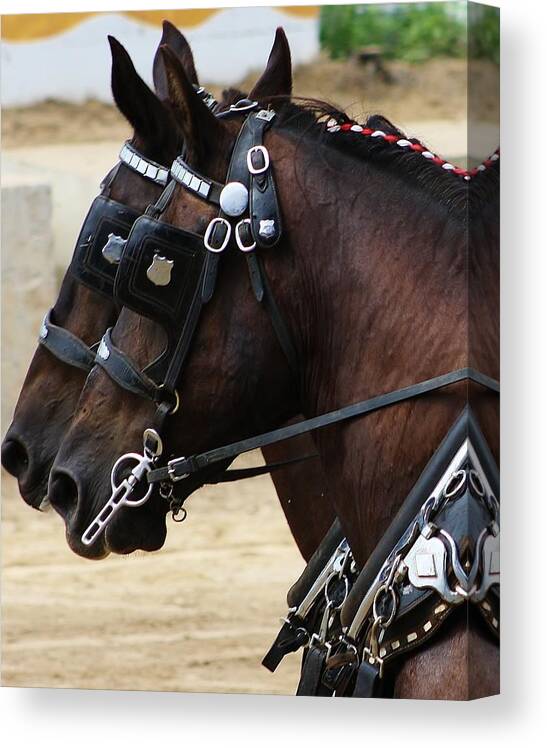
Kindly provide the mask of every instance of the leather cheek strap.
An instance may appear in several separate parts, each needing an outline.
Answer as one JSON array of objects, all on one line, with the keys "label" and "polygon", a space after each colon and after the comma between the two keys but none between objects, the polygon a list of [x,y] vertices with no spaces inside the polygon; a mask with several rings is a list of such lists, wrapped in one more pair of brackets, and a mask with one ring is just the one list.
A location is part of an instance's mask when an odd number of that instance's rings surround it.
[{"label": "leather cheek strap", "polygon": [[88,373],[94,365],[95,355],[95,351],[76,336],[68,330],[51,322],[51,309],[45,317],[40,330],[39,337],[39,343],[58,359],[63,362],[80,369]]},{"label": "leather cheek strap", "polygon": [[264,134],[269,126],[270,121],[261,118],[260,114],[249,118],[249,128],[254,148],[249,152],[248,163],[259,170],[264,169],[258,173],[250,173],[249,188],[249,209],[252,234],[258,246],[265,248],[272,247],[279,241],[282,231],[281,217],[272,167],[267,150],[262,148]]},{"label": "leather cheek strap", "polygon": [[112,343],[111,334],[111,328],[109,328],[103,337],[98,348],[94,363],[104,369],[111,379],[124,389],[154,402],[158,402],[163,399],[164,389],[156,384],[153,380],[137,368],[130,358]]}]

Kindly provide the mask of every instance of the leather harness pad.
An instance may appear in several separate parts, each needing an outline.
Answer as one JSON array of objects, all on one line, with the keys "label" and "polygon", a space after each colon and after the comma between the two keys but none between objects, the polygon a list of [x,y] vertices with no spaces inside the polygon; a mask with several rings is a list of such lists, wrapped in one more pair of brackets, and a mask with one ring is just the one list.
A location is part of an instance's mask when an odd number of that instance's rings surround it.
[{"label": "leather harness pad", "polygon": [[110,262],[103,256],[102,251],[109,239],[109,235],[113,234],[122,238],[127,238],[133,224],[141,214],[134,210],[103,195],[99,195],[93,201],[81,229],[74,252],[70,268],[72,273],[77,280],[102,295],[112,298],[115,277],[118,265]]},{"label": "leather harness pad", "polygon": [[114,294],[117,301],[136,312],[161,323],[166,327],[178,331],[186,319],[199,282],[206,257],[202,237],[144,215],[135,222],[125,247],[114,287]]}]

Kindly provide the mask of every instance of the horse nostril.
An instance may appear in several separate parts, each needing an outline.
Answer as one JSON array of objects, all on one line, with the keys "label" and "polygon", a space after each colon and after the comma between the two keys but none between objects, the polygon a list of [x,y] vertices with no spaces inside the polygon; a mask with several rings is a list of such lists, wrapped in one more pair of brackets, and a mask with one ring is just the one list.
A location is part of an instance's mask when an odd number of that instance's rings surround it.
[{"label": "horse nostril", "polygon": [[78,502],[78,488],[76,482],[67,474],[63,472],[56,472],[51,474],[48,494],[48,498],[50,503],[57,512],[66,520],[71,513],[75,510]]},{"label": "horse nostril", "polygon": [[27,450],[21,442],[15,439],[11,438],[5,440],[1,449],[1,458],[2,466],[12,475],[19,479],[27,469],[29,464],[29,460]]}]

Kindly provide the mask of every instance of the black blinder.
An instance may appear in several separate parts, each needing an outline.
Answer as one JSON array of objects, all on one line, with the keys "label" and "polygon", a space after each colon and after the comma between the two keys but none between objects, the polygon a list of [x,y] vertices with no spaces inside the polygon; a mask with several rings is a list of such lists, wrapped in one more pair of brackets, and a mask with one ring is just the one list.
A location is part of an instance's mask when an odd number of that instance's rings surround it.
[{"label": "black blinder", "polygon": [[137,211],[104,196],[100,195],[93,202],[85,219],[76,244],[70,268],[72,273],[78,281],[111,299],[113,293],[114,282],[118,265],[117,261],[122,241],[126,239],[134,223],[141,214]]},{"label": "black blinder", "polygon": [[170,327],[174,324],[177,329],[183,324],[199,284],[206,255],[202,237],[144,215],[135,222],[125,246],[115,283],[114,294],[117,301],[136,312]]}]

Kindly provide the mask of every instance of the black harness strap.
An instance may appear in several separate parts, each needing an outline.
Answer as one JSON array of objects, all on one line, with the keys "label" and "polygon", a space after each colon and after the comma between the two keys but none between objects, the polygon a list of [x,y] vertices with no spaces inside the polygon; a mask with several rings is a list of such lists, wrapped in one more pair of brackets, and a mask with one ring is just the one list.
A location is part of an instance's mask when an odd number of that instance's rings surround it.
[{"label": "black harness strap", "polygon": [[97,351],[94,362],[106,371],[113,381],[128,391],[158,403],[164,398],[165,391],[143,372],[136,367],[131,358],[113,344],[111,337],[112,328],[108,328],[103,337]]},{"label": "black harness strap", "polygon": [[252,258],[254,262],[253,266],[249,265],[252,280],[253,271],[259,276],[262,293],[261,300],[265,307],[281,347],[287,360],[294,380],[298,387],[300,381],[299,370],[299,357],[291,335],[288,329],[283,316],[280,312],[269,284],[267,276],[264,269],[262,259],[253,253],[249,253],[248,257],[248,261]]},{"label": "black harness strap", "polygon": [[353,404],[331,412],[225,446],[186,458],[179,458],[170,461],[167,466],[151,470],[147,475],[148,483],[178,480],[222,460],[233,459],[240,454],[275,443],[337,423],[370,413],[389,406],[430,393],[461,381],[471,380],[494,392],[499,393],[499,382],[469,367],[465,367],[437,377]]},{"label": "black harness strap", "polygon": [[321,647],[311,646],[305,654],[305,658],[302,666],[301,675],[296,694],[298,696],[332,696],[332,691],[322,685],[322,677],[328,652],[325,647]]},{"label": "black harness strap", "polygon": [[360,664],[357,670],[355,687],[351,696],[358,698],[372,698],[377,695],[378,690],[380,683],[379,671],[377,667],[370,663],[365,659]]},{"label": "black harness strap", "polygon": [[298,579],[290,588],[287,594],[287,603],[290,608],[296,608],[300,605],[331,557],[344,539],[344,535],[338,518],[336,518],[309,560],[304,570]]},{"label": "black harness strap", "polygon": [[217,484],[236,481],[249,478],[270,474],[279,470],[284,469],[308,460],[318,458],[319,454],[309,454],[281,461],[266,464],[261,466],[245,468],[236,468],[227,470],[216,478],[207,479],[207,484]]},{"label": "black harness strap", "polygon": [[58,359],[68,364],[89,373],[94,364],[95,351],[74,334],[68,330],[55,324],[51,321],[51,309],[44,318],[39,335],[39,342],[44,347]]}]

